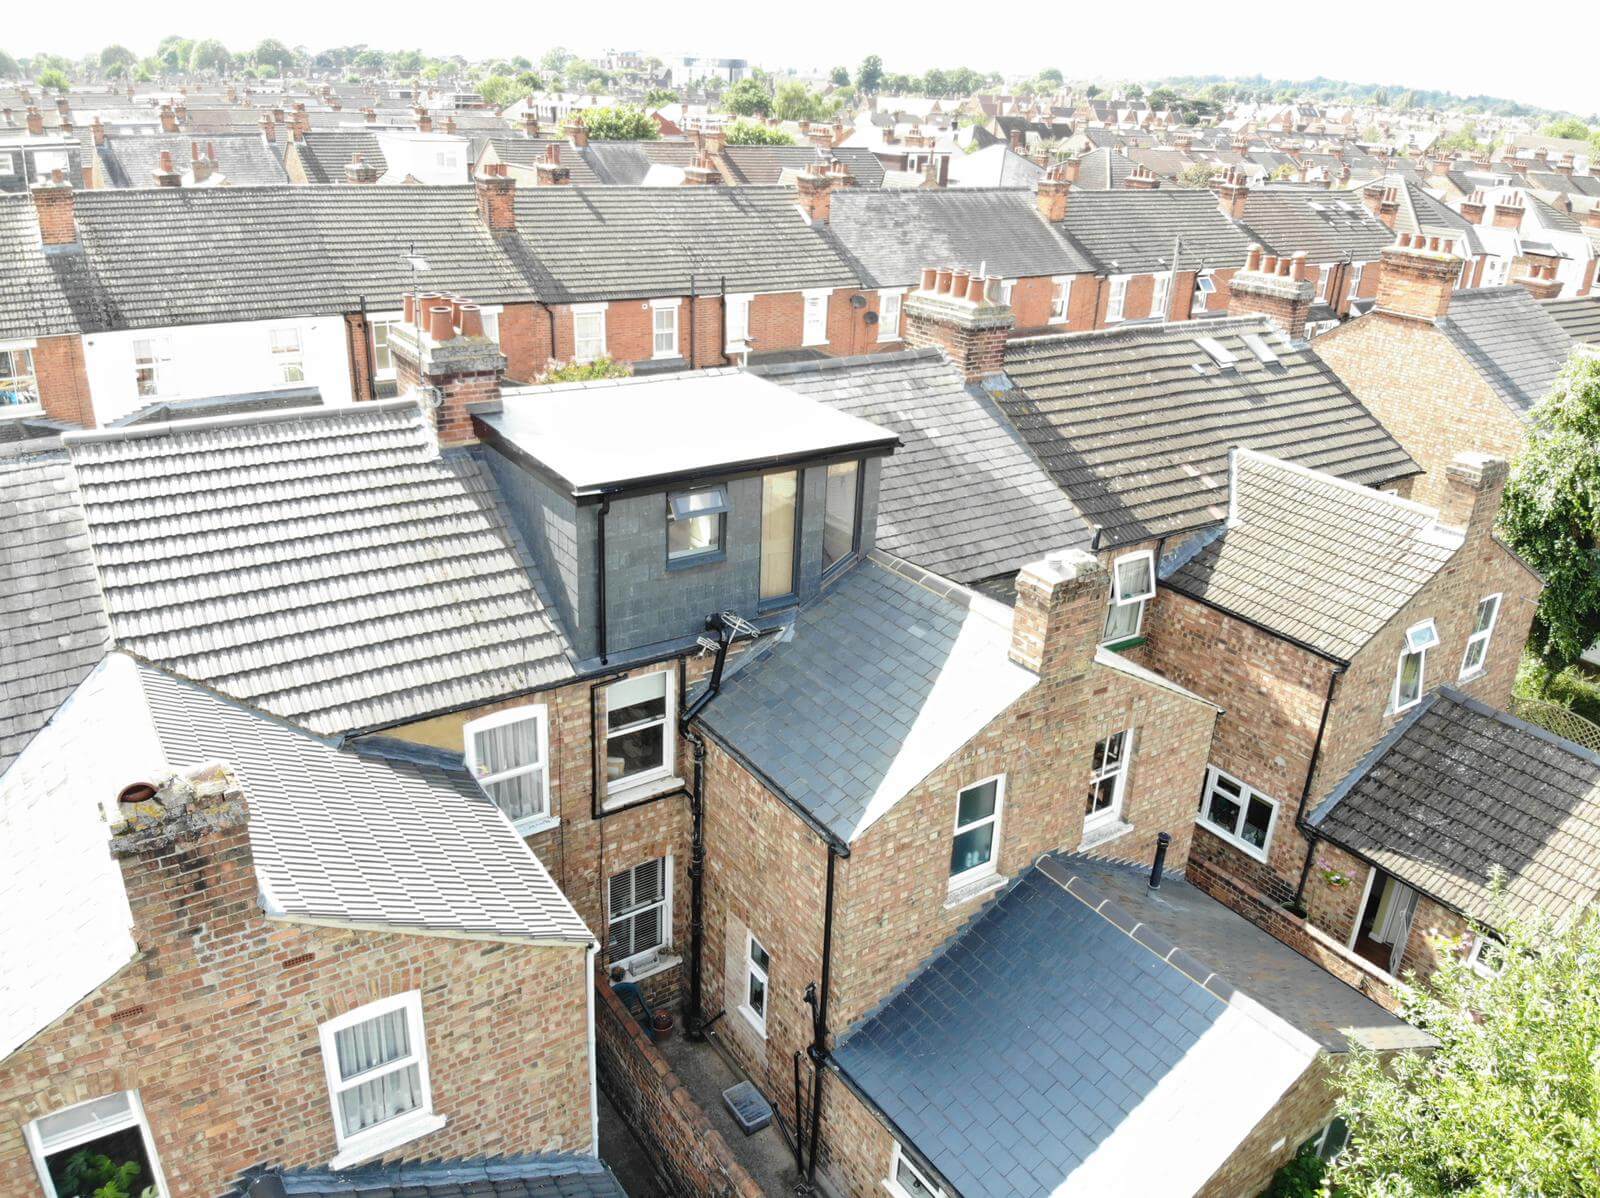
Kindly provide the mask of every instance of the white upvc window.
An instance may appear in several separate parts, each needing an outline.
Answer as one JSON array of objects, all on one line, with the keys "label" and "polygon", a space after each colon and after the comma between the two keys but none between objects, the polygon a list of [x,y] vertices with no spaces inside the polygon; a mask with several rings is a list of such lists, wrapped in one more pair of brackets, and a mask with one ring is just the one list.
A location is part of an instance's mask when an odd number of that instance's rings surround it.
[{"label": "white upvc window", "polygon": [[899,291],[879,291],[879,320],[877,341],[898,341],[901,335],[901,320],[903,293]]},{"label": "white upvc window", "polygon": [[1110,603],[1101,644],[1119,645],[1140,635],[1145,604],[1155,595],[1155,568],[1153,551],[1144,550],[1116,558],[1113,564]]},{"label": "white upvc window", "polygon": [[825,344],[827,340],[827,326],[828,302],[831,295],[831,290],[810,290],[803,293],[804,310],[802,344],[806,346]]},{"label": "white upvc window", "polygon": [[1502,596],[1497,593],[1481,599],[1476,609],[1474,627],[1468,639],[1459,675],[1462,680],[1475,677],[1483,672],[1486,666],[1487,653],[1498,615]]},{"label": "white upvc window", "polygon": [[297,326],[285,326],[270,330],[270,345],[275,374],[280,382],[295,383],[304,381],[304,356],[301,332]]},{"label": "white upvc window", "polygon": [[83,1189],[72,1160],[85,1152],[108,1155],[117,1164],[135,1164],[139,1171],[123,1191],[138,1195],[151,1186],[158,1198],[170,1195],[163,1177],[154,1141],[137,1089],[89,1100],[36,1118],[24,1126],[24,1137],[46,1198],[75,1198]]},{"label": "white upvc window", "polygon": [[1504,956],[1505,948],[1503,942],[1490,933],[1481,930],[1471,933],[1472,940],[1466,963],[1479,977],[1490,978],[1498,974],[1504,965]]},{"label": "white upvc window", "polygon": [[1316,285],[1315,300],[1321,302],[1327,302],[1331,277],[1333,273],[1333,267],[1329,265],[1323,265],[1318,268],[1318,280]]},{"label": "white upvc window", "polygon": [[1354,263],[1349,293],[1349,297],[1352,301],[1358,297],[1368,263],[1364,262]]},{"label": "white upvc window", "polygon": [[414,990],[358,1008],[319,1026],[319,1037],[339,1150],[328,1166],[342,1169],[389,1151],[444,1126],[446,1120],[433,1112],[420,992]]},{"label": "white upvc window", "polygon": [[720,485],[689,491],[672,493],[667,496],[667,560],[670,567],[718,557],[724,551],[726,522],[729,506],[726,486]]},{"label": "white upvc window", "polygon": [[1210,766],[1199,812],[1201,823],[1209,830],[1258,860],[1266,861],[1279,807],[1278,802],[1215,766]]},{"label": "white upvc window", "polygon": [[949,874],[950,890],[958,889],[974,881],[996,874],[1004,795],[1005,775],[998,775],[962,788],[957,795]]},{"label": "white upvc window", "polygon": [[644,862],[611,876],[608,885],[607,957],[611,965],[624,967],[632,973],[646,969],[659,959],[671,937],[671,889],[672,859],[670,855]]},{"label": "white upvc window", "polygon": [[548,708],[543,704],[503,710],[470,722],[463,727],[466,764],[483,789],[523,836],[551,825],[550,812],[548,754]]},{"label": "white upvc window", "polygon": [[1406,642],[1398,662],[1392,696],[1391,714],[1406,710],[1421,700],[1425,687],[1426,658],[1428,651],[1440,642],[1434,622],[1431,618],[1409,628],[1405,634]]},{"label": "white upvc window", "polygon": [[679,314],[681,301],[675,299],[652,301],[653,359],[674,358],[679,357]]},{"label": "white upvc window", "polygon": [[498,345],[499,341],[499,311],[480,310],[480,316],[484,331],[484,336]]},{"label": "white upvc window", "polygon": [[136,339],[133,344],[135,375],[137,394],[141,397],[157,397],[168,393],[170,386],[170,372],[171,354],[169,341],[162,337]]},{"label": "white upvc window", "polygon": [[1197,276],[1195,306],[1196,310],[1206,310],[1210,302],[1210,297],[1216,293],[1216,284],[1212,271],[1204,271]]},{"label": "white upvc window", "polygon": [[1155,275],[1151,307],[1150,317],[1159,321],[1167,321],[1169,316],[1172,276],[1168,273]]},{"label": "white upvc window", "polygon": [[1110,278],[1110,289],[1106,317],[1106,323],[1118,322],[1124,319],[1124,312],[1129,281],[1128,276]]},{"label": "white upvc window", "polygon": [[750,339],[750,320],[754,295],[748,294],[731,294],[726,297],[725,316],[726,327],[725,336],[725,347],[728,352],[748,352]]},{"label": "white upvc window", "polygon": [[0,415],[39,408],[40,402],[33,352],[34,343],[19,343],[0,347]]},{"label": "white upvc window", "polygon": [[573,312],[574,344],[574,361],[580,363],[592,362],[606,354],[606,306],[602,304],[574,307]]},{"label": "white upvc window", "polygon": [[1017,279],[1001,279],[998,288],[998,302],[1005,306],[1013,306],[1014,291]]},{"label": "white upvc window", "polygon": [[672,776],[676,735],[673,725],[675,702],[672,671],[658,670],[633,676],[611,684],[605,691],[606,722],[605,739],[607,788],[610,795],[626,797],[628,789]]},{"label": "white upvc window", "polygon": [[402,322],[398,319],[371,320],[371,331],[373,355],[373,371],[375,380],[392,380],[398,377],[389,340],[392,329]]},{"label": "white upvc window", "polygon": [[1066,324],[1070,317],[1070,303],[1073,281],[1072,276],[1059,276],[1052,279],[1051,305],[1049,317],[1049,324]]},{"label": "white upvc window", "polygon": [[767,1017],[769,1001],[769,988],[770,956],[754,935],[747,933],[747,947],[745,977],[745,993],[739,1009],[741,1013],[764,1039],[767,1033]]},{"label": "white upvc window", "polygon": [[1092,760],[1084,823],[1085,830],[1116,821],[1120,818],[1132,752],[1133,730],[1128,729],[1111,734],[1096,743]]},{"label": "white upvc window", "polygon": [[898,1141],[894,1141],[888,1177],[884,1181],[885,1187],[894,1198],[944,1198],[944,1191],[932,1183],[925,1174],[906,1157]]}]

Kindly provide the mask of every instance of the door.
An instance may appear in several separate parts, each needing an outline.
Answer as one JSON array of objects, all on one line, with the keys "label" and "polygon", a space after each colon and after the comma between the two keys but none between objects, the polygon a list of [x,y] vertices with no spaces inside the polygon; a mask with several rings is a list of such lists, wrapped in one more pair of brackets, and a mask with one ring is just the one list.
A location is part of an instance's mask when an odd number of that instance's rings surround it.
[{"label": "door", "polygon": [[1351,946],[1356,953],[1374,965],[1397,977],[1418,901],[1418,893],[1384,871],[1378,870],[1374,876],[1359,918]]}]

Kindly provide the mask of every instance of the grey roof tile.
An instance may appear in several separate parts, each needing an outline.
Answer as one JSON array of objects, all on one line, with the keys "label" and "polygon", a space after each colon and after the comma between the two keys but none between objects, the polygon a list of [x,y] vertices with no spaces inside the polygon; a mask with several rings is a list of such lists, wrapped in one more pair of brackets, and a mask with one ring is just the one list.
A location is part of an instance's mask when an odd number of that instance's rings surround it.
[{"label": "grey roof tile", "polygon": [[[147,188],[153,186],[153,176],[163,151],[170,152],[176,171],[187,171],[196,145],[201,153],[215,151],[217,185],[255,186],[288,184],[289,179],[279,155],[259,132],[234,134],[189,134],[110,137],[97,150],[99,161],[112,188]],[[338,181],[343,182],[341,161]]]},{"label": "grey roof tile", "polygon": [[1344,261],[1377,261],[1382,250],[1394,243],[1394,233],[1368,210],[1357,193],[1329,193],[1309,194],[1297,191],[1253,190],[1247,197],[1243,224],[1247,233],[1270,253],[1287,256],[1303,250],[1312,264],[1329,264]]},{"label": "grey roof tile", "polygon": [[1570,352],[1574,341],[1549,308],[1535,300],[1523,287],[1509,286],[1458,291],[1452,294],[1448,311],[1436,324],[1503,401],[1519,415],[1525,415],[1548,392]]},{"label": "grey roof tile", "polygon": [[281,1174],[289,1198],[626,1198],[626,1193],[605,1163],[595,1158],[571,1154],[546,1154],[539,1156],[490,1158],[366,1167],[334,1173],[319,1170],[293,1171]]},{"label": "grey roof tile", "polygon": [[1573,341],[1600,346],[1600,292],[1589,296],[1545,301],[1543,306]]},{"label": "grey roof tile", "polygon": [[1208,190],[1162,188],[1155,190],[1072,191],[1066,216],[1060,227],[1104,272],[1126,274],[1172,269],[1174,239],[1181,236],[1180,269],[1230,269],[1242,266],[1251,240],[1219,211],[1215,196]]}]

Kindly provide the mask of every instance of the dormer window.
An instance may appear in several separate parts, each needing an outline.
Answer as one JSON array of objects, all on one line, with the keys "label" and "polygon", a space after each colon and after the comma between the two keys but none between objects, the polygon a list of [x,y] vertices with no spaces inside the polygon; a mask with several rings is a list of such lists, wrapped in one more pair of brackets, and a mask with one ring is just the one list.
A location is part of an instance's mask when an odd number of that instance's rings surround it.
[{"label": "dormer window", "polygon": [[1396,713],[1406,710],[1419,702],[1424,691],[1426,653],[1440,642],[1433,620],[1431,618],[1409,628],[1406,633],[1406,643],[1398,664],[1391,710]]},{"label": "dormer window", "polygon": [[856,551],[858,544],[860,493],[860,463],[853,460],[831,464],[827,469],[824,499],[823,572],[832,571]]},{"label": "dormer window", "polygon": [[1115,646],[1137,637],[1140,632],[1145,604],[1155,593],[1153,552],[1147,550],[1117,558],[1112,567],[1112,593],[1102,643]]},{"label": "dormer window", "polygon": [[686,564],[718,557],[723,553],[725,524],[728,502],[725,487],[719,486],[668,495],[668,537],[667,556],[669,564]]},{"label": "dormer window", "polygon": [[1216,291],[1216,285],[1212,273],[1208,271],[1200,274],[1196,281],[1196,296],[1195,307],[1199,310],[1205,310],[1209,304],[1209,299]]}]

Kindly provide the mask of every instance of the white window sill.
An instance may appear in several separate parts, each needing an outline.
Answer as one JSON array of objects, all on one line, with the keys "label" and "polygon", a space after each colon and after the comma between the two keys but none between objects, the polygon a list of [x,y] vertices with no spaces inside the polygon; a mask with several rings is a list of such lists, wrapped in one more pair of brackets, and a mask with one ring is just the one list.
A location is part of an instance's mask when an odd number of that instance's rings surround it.
[{"label": "white window sill", "polygon": [[43,414],[42,404],[32,403],[34,404],[7,404],[0,407],[0,420],[11,418],[36,417]]},{"label": "white window sill", "polygon": [[514,830],[522,837],[527,838],[560,826],[560,817],[548,816],[543,816],[513,823]]},{"label": "white window sill", "polygon": [[1486,666],[1468,673],[1464,673],[1458,676],[1458,683],[1468,683],[1476,680],[1484,676],[1487,672]]},{"label": "white window sill", "polygon": [[678,359],[683,356],[677,348],[666,352],[653,352],[651,361],[662,361]]},{"label": "white window sill", "polygon": [[647,962],[642,961],[636,964],[626,961],[618,962],[624,969],[628,980],[638,982],[673,968],[681,964],[683,959],[680,955],[662,954]]},{"label": "white window sill", "polygon": [[380,1125],[345,1143],[340,1152],[328,1162],[328,1168],[335,1170],[347,1169],[443,1128],[447,1122],[446,1117],[429,1112],[417,1112]]},{"label": "white window sill", "polygon": [[629,806],[666,793],[684,788],[686,784],[682,779],[671,774],[646,779],[608,788],[607,793],[602,805],[603,810],[610,811]]},{"label": "white window sill", "polygon": [[1083,838],[1076,851],[1081,852],[1096,848],[1125,836],[1134,830],[1132,824],[1116,819],[1109,819],[1103,822],[1085,828]]},{"label": "white window sill", "polygon": [[943,910],[950,910],[963,905],[981,896],[992,892],[1003,886],[1007,879],[998,873],[992,873],[981,877],[952,884],[943,906]]},{"label": "white window sill", "polygon": [[1268,853],[1266,849],[1259,848],[1227,833],[1205,818],[1203,814],[1197,813],[1195,817],[1196,826],[1233,848],[1262,863],[1268,863]]},{"label": "white window sill", "polygon": [[737,1008],[740,1014],[754,1031],[764,1040],[768,1037],[765,1021],[746,1006],[741,1005]]}]

